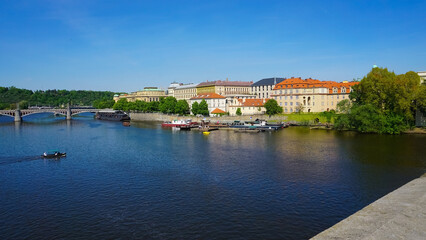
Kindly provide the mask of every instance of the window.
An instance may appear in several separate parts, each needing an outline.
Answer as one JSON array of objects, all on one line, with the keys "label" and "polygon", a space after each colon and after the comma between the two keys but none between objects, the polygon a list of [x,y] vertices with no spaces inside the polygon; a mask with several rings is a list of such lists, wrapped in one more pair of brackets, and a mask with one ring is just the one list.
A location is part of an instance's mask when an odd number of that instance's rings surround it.
[{"label": "window", "polygon": [[282,96],[280,96],[280,100],[282,100]]},{"label": "window", "polygon": [[324,106],[324,102],[322,102],[321,105]]},{"label": "window", "polygon": [[285,96],[285,100],[287,100],[287,96]]},{"label": "window", "polygon": [[337,93],[338,91],[338,90],[335,86],[333,89],[333,93]]},{"label": "window", "polygon": [[299,102],[296,102],[296,106],[299,106]]},{"label": "window", "polygon": [[293,106],[293,102],[290,102],[290,106]]},{"label": "window", "polygon": [[324,95],[322,95],[321,97],[322,101],[324,99]]},{"label": "window", "polygon": [[296,89],[296,93],[300,92],[299,91],[299,89]]},{"label": "window", "polygon": [[296,99],[299,99],[299,96],[296,96]]},{"label": "window", "polygon": [[285,106],[287,106],[287,102],[285,102]]},{"label": "window", "polygon": [[290,99],[293,99],[293,96],[290,96]]},{"label": "window", "polygon": [[280,106],[282,106],[282,102],[280,102]]},{"label": "window", "polygon": [[337,95],[337,99],[339,99],[339,95]]}]

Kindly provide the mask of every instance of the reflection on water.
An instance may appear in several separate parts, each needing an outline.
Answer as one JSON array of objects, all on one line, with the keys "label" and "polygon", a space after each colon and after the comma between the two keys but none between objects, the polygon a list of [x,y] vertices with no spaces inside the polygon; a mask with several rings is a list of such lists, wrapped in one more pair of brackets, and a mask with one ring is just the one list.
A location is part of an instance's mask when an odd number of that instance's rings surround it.
[{"label": "reflection on water", "polygon": [[[193,239],[306,239],[327,228],[373,201],[423,173],[426,169],[425,154],[426,137],[410,135],[393,136],[367,135],[353,133],[290,128],[278,132],[253,134],[228,131],[214,131],[207,137],[196,131],[184,132],[163,129],[158,122],[132,122],[131,127],[124,127],[121,123],[94,120],[91,116],[77,117],[70,121],[46,116],[46,120],[28,121],[18,124],[11,122],[0,124],[0,238],[54,238]],[[67,157],[57,161],[47,161],[37,156],[48,149],[57,149],[67,152]]]}]

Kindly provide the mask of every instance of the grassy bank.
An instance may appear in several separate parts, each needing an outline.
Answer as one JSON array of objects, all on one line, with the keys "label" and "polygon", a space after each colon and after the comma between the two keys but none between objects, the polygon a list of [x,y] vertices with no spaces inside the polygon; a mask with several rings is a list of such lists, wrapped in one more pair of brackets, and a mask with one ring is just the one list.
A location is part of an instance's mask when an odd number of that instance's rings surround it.
[{"label": "grassy bank", "polygon": [[[287,122],[296,122],[303,125],[309,125],[314,124],[316,118],[317,119],[318,118],[320,123],[325,123],[327,122],[327,118],[319,113],[293,113],[291,114],[280,114],[280,116],[285,116]],[[331,121],[332,124],[334,122],[334,118],[332,118]]]}]

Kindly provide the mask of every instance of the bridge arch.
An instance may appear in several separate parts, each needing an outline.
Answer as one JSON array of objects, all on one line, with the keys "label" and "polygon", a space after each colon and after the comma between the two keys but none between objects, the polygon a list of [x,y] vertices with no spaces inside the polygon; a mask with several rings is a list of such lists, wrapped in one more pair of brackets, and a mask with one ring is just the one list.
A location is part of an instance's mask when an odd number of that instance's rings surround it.
[{"label": "bridge arch", "polygon": [[23,117],[35,114],[46,113],[58,114],[66,116],[66,111],[65,113],[53,111],[41,111],[37,112],[31,112],[25,113],[27,112],[21,112],[21,116]]},{"label": "bridge arch", "polygon": [[14,115],[3,113],[0,112],[0,116],[6,116],[14,118]]}]

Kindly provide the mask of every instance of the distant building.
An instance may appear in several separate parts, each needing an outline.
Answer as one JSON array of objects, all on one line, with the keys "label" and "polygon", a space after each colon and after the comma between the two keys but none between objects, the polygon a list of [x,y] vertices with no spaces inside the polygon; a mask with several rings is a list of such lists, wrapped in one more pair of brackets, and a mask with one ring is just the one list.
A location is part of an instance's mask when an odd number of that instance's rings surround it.
[{"label": "distant building", "polygon": [[184,84],[183,83],[173,82],[169,85],[169,86],[167,90],[167,96],[170,96],[175,97],[174,94],[174,92],[175,88],[180,86]]},{"label": "distant building", "polygon": [[417,72],[417,73],[420,77],[420,84],[426,84],[426,71],[419,71],[421,72]]},{"label": "distant building", "polygon": [[236,112],[238,108],[240,108],[242,115],[251,115],[264,114],[266,113],[266,109],[264,108],[264,104],[270,99],[239,99],[235,98],[232,102],[228,104],[228,111],[230,116],[237,116]]},{"label": "distant building", "polygon": [[336,108],[337,103],[345,99],[349,99],[349,94],[352,90],[353,86],[360,82],[346,82],[323,81],[312,79],[291,78],[283,81],[275,86],[273,90],[272,98],[276,100],[281,107],[283,107],[284,113],[288,113],[297,112],[301,110],[304,112],[317,112],[328,111]]},{"label": "distant building", "polygon": [[273,92],[275,85],[285,80],[285,78],[266,78],[256,82],[251,85],[251,93],[257,97],[255,98],[269,98]]},{"label": "distant building", "polygon": [[131,93],[132,94],[121,94],[118,98],[114,97],[114,100],[117,101],[120,99],[125,98],[130,102],[133,102],[137,100],[145,101],[146,102],[159,101],[161,97],[165,97],[166,96],[165,91],[156,87],[145,87],[143,90]]},{"label": "distant building", "polygon": [[174,97],[178,100],[185,100],[189,102],[189,100],[197,95],[196,90],[196,86],[199,84],[195,84],[192,83],[188,84],[183,84],[179,86],[174,89]]},{"label": "distant building", "polygon": [[240,94],[245,95],[249,95],[250,93],[252,82],[236,81],[227,81],[218,80],[216,81],[208,81],[200,83],[196,88],[196,90],[197,94],[214,93],[224,96],[236,95]]},{"label": "distant building", "polygon": [[217,109],[222,110],[220,111],[226,112],[226,98],[223,96],[216,93],[202,93],[204,94],[199,94],[194,97],[193,96],[190,100],[190,107],[192,107],[192,104],[196,102],[201,103],[202,100],[205,100],[207,102],[208,108],[210,115],[216,114],[211,112],[214,110],[217,112],[216,108]]}]

